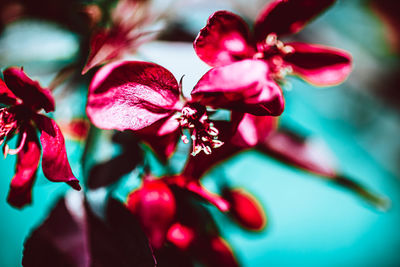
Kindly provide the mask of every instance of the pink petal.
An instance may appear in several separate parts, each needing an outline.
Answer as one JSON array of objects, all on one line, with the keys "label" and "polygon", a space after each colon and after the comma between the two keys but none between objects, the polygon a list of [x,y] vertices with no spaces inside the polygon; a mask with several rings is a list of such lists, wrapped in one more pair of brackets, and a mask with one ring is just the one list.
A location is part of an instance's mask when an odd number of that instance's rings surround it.
[{"label": "pink petal", "polygon": [[65,182],[75,189],[80,191],[80,186],[78,181],[73,174],[67,157],[64,139],[63,135],[55,121],[45,116],[41,115],[37,115],[35,118],[35,122],[36,122],[41,132],[40,140],[42,147],[43,152],[42,163],[42,169],[45,177],[51,181],[56,182]]},{"label": "pink petal", "polygon": [[250,35],[247,24],[239,16],[227,11],[218,11],[209,17],[207,24],[199,33],[194,43],[194,48],[197,54],[203,61],[212,66],[217,66],[226,65],[242,59],[252,57],[254,53],[254,49],[251,45]]},{"label": "pink petal", "polygon": [[4,80],[8,87],[14,94],[22,100],[24,104],[30,106],[34,109],[39,109],[43,108],[47,112],[54,111],[55,107],[55,103],[50,91],[41,87],[39,83],[30,79],[25,73],[22,68],[14,67],[10,67],[3,72]]},{"label": "pink petal", "polygon": [[342,82],[347,78],[351,71],[352,65],[351,67],[352,62],[351,55],[344,51],[333,48],[313,44],[297,43],[286,43],[294,48],[294,53],[291,53],[285,56],[284,61],[292,66],[294,73],[311,83],[320,86],[329,86],[338,84]]},{"label": "pink petal", "polygon": [[257,42],[264,41],[268,34],[273,33],[277,34],[278,36],[286,34],[295,33],[299,32],[309,21],[313,19],[323,11],[333,4],[336,0],[275,0],[264,7],[263,11],[261,11],[255,23],[255,33]]},{"label": "pink petal", "polygon": [[283,131],[276,131],[268,136],[264,142],[260,144],[261,149],[270,154],[292,165],[309,171],[319,175],[332,178],[336,176],[336,165],[331,154],[329,152],[322,143],[314,142],[310,139],[305,139],[298,136],[294,133]]},{"label": "pink petal", "polygon": [[13,92],[9,89],[2,79],[0,79],[0,102],[1,104],[12,105],[16,103],[17,101],[17,99]]},{"label": "pink petal", "polygon": [[164,68],[158,65],[153,63],[134,61],[122,61],[107,65],[98,71],[91,82],[89,89],[88,102],[86,110],[89,117],[93,124],[98,127],[103,129],[132,130],[138,130],[148,126],[161,119],[170,115],[177,109],[179,109],[179,94],[178,83],[172,74]]},{"label": "pink petal", "polygon": [[248,113],[242,114],[235,114],[233,111],[232,117],[240,116],[240,122],[238,126],[235,134],[232,138],[231,142],[236,145],[240,147],[253,147],[258,144],[264,141],[268,135],[275,130],[278,124],[278,118],[270,116],[256,116]]},{"label": "pink petal", "polygon": [[26,130],[27,136],[24,145],[22,149],[17,155],[16,171],[15,175],[12,180],[10,185],[10,189],[7,200],[13,207],[21,208],[26,205],[31,203],[31,192],[39,162],[41,153],[38,139],[35,130],[30,127]]},{"label": "pink petal", "polygon": [[267,115],[278,116],[283,112],[284,106],[284,101],[282,92],[279,86],[273,80],[269,78],[269,69],[267,63],[260,60],[244,60],[225,66],[213,68],[202,77],[194,88],[191,94],[192,98],[192,102],[198,102],[206,106],[210,106],[216,108],[223,108],[246,113],[250,113],[256,115]]},{"label": "pink petal", "polygon": [[125,36],[126,35],[119,30],[121,29],[113,28],[109,31],[102,29],[94,33],[90,41],[90,50],[88,58],[86,63],[83,69],[82,74],[84,74],[94,67],[102,64],[113,59],[115,60],[119,59],[125,51],[128,41]]},{"label": "pink petal", "polygon": [[175,118],[171,117],[166,118],[162,119],[147,127],[135,132],[139,137],[141,139],[149,145],[157,155],[161,161],[166,162],[169,157],[174,153],[179,139],[180,133],[178,130],[179,124]]}]

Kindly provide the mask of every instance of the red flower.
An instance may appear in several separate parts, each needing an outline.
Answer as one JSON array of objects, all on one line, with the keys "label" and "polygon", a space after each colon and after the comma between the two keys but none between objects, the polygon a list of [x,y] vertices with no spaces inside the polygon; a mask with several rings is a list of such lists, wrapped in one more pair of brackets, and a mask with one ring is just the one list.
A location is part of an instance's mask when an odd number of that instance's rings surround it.
[{"label": "red flower", "polygon": [[[284,105],[282,93],[277,84],[268,78],[269,67],[264,61],[256,60],[244,60],[232,64],[211,69],[201,78],[192,91],[190,99],[185,99],[180,95],[181,87],[170,72],[157,64],[137,61],[126,61],[109,64],[97,72],[90,85],[87,108],[87,113],[91,121],[98,127],[104,129],[131,130],[149,133],[154,141],[160,143],[163,137],[168,136],[164,151],[169,155],[175,147],[179,134],[185,143],[190,142],[182,132],[183,129],[189,129],[193,146],[192,154],[195,155],[202,151],[206,154],[210,154],[213,148],[220,147],[223,143],[217,138],[220,132],[208,118],[206,107],[229,109],[241,113],[248,113],[259,116],[271,115],[276,116],[282,113]],[[244,77],[241,73],[247,73]]]},{"label": "red flower", "polygon": [[[17,154],[17,162],[15,175],[11,182],[8,198],[8,202],[14,206],[20,208],[27,204],[31,203],[31,191],[40,159],[41,150],[36,132],[36,128],[41,132],[40,141],[43,150],[42,165],[42,169],[46,178],[54,182],[66,182],[75,189],[80,190],[79,182],[74,176],[72,172],[67,158],[63,135],[60,130],[55,121],[38,113],[42,108],[47,112],[54,111],[55,106],[53,98],[48,90],[41,87],[38,82],[32,80],[24,73],[22,68],[10,67],[3,72],[5,83],[0,78],[0,102],[6,106],[0,109],[0,145],[4,143],[3,150],[4,155],[11,154]],[[18,147],[15,149],[10,149],[6,143],[16,134],[19,134]]]},{"label": "red flower", "polygon": [[281,79],[287,74],[293,74],[298,75],[307,81],[319,86],[328,86],[337,84],[345,80],[351,71],[351,56],[343,51],[319,45],[294,42],[284,44],[279,38],[285,35],[299,32],[308,22],[332,4],[335,0],[277,0],[265,6],[256,20],[254,27],[254,35],[250,34],[248,27],[240,17],[228,11],[217,11],[209,19],[206,26],[201,30],[194,42],[194,47],[197,54],[203,61],[212,66],[220,66],[247,59],[262,60],[268,63],[270,69],[269,76],[277,80]]}]

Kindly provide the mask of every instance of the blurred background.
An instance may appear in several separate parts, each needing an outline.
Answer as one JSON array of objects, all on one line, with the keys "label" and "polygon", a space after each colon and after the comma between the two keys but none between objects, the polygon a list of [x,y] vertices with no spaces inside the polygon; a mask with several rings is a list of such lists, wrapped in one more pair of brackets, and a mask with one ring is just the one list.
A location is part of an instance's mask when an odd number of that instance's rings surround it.
[{"label": "blurred background", "polygon": [[[354,69],[348,80],[339,86],[319,89],[294,77],[289,77],[283,87],[287,105],[279,124],[308,137],[322,149],[330,151],[341,173],[360,183],[373,192],[389,200],[392,205],[384,212],[364,201],[351,191],[312,174],[288,166],[258,151],[252,150],[241,153],[211,171],[203,182],[212,191],[223,180],[227,180],[232,186],[246,189],[260,201],[268,216],[268,225],[262,232],[249,232],[242,229],[213,207],[209,207],[224,237],[228,241],[242,266],[399,266],[400,232],[398,228],[400,221],[400,101],[399,84],[400,62],[399,3],[395,0],[340,0],[298,34],[289,39],[328,45],[349,51],[353,55]],[[0,5],[0,66],[2,70],[11,65],[23,66],[29,76],[40,81],[42,85],[49,86],[60,70],[79,60],[86,29],[69,17],[70,7],[81,3],[77,1],[11,1],[1,0]],[[126,57],[156,62],[170,70],[178,79],[184,74],[184,90],[189,91],[209,67],[197,58],[192,46],[194,38],[214,11],[225,9],[239,14],[251,24],[266,1],[257,0],[181,1],[159,1],[154,1],[154,9],[165,14],[159,27],[163,28],[158,39],[142,45],[137,52]],[[2,217],[0,224],[0,266],[20,266],[24,240],[46,217],[56,201],[69,190],[67,185],[47,182],[40,170],[33,192],[33,204],[21,210],[10,207],[6,201],[10,181],[13,175],[16,156],[9,156],[0,160],[0,210]],[[54,117],[61,126],[71,120],[85,117],[86,91],[89,78],[79,76],[72,82],[65,82],[54,91],[57,107]],[[66,131],[67,150],[73,170],[78,179],[85,179],[80,162],[85,144]],[[104,145],[92,156],[99,159],[108,157],[114,148]],[[73,86],[75,90],[62,90]],[[121,192],[127,189],[122,185]]]}]

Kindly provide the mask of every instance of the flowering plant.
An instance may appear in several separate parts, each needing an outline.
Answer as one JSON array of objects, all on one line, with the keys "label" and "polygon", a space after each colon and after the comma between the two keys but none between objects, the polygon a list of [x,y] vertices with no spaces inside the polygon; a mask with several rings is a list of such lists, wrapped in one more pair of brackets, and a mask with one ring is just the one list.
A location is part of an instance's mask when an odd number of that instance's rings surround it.
[{"label": "flowering plant", "polygon": [[[335,156],[315,134],[306,135],[308,118],[315,131],[320,130],[344,163],[348,152],[340,152],[341,129],[319,127],[318,119],[310,120],[311,116],[322,117],[322,111],[313,109],[320,91],[312,91],[313,99],[308,103],[301,90],[285,91],[286,82],[301,86],[333,86],[346,81],[353,67],[353,58],[360,56],[333,47],[296,41],[297,35],[308,23],[334,4],[334,0],[273,0],[264,5],[252,24],[234,12],[222,10],[207,13],[208,20],[201,30],[192,28],[196,16],[185,19],[181,16],[186,4],[168,6],[164,12],[149,0],[77,1],[71,4],[62,1],[57,5],[41,0],[35,4],[25,1],[0,3],[0,26],[7,30],[25,16],[42,18],[61,24],[76,44],[76,54],[52,60],[35,62],[21,61],[32,78],[35,72],[30,64],[52,79],[45,88],[30,78],[21,67],[5,67],[0,82],[0,142],[4,156],[17,154],[15,174],[11,182],[7,200],[13,207],[22,208],[31,205],[19,214],[36,208],[44,199],[32,201],[32,191],[40,160],[43,174],[51,182],[64,182],[74,189],[64,193],[65,186],[49,197],[64,194],[43,222],[32,231],[24,244],[22,266],[237,266],[247,262],[247,253],[253,253],[253,247],[264,248],[257,240],[273,221],[272,233],[281,226],[277,209],[269,197],[276,195],[280,202],[287,195],[300,202],[303,196],[295,184],[304,170],[356,195],[377,209],[386,210],[389,206],[389,200],[374,193],[353,177],[354,168],[339,168],[335,163]],[[236,241],[237,236],[250,243],[244,254]],[[185,64],[182,79],[175,69],[182,57]],[[158,47],[170,47],[176,54],[163,51],[160,55],[151,49]],[[290,75],[297,76],[307,83],[297,83],[295,79],[285,79]],[[153,31],[161,20],[166,29]],[[255,239],[248,239],[242,230],[253,233]],[[46,193],[48,188],[36,185],[34,189]],[[183,88],[194,79],[191,92]],[[291,212],[288,217],[292,226],[296,213]],[[198,79],[190,73],[193,68],[200,74]],[[296,167],[296,172],[290,173],[286,166]],[[171,43],[171,41],[186,40],[186,44]],[[273,182],[282,182],[276,191]],[[290,120],[300,124],[290,128]],[[314,210],[316,206],[307,205],[307,211]],[[296,187],[296,193],[289,192],[290,186]],[[207,69],[200,69],[203,62],[207,64]],[[296,229],[302,224],[296,220]],[[232,230],[239,235],[229,235]]]}]

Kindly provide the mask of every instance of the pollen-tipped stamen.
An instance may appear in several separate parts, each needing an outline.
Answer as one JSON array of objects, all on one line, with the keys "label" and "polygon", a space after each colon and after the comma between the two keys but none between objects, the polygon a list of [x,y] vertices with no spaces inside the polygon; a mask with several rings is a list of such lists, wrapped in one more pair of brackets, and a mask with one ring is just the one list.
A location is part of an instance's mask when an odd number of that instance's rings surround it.
[{"label": "pollen-tipped stamen", "polygon": [[17,129],[17,121],[15,117],[15,114],[11,112],[6,108],[2,108],[1,110],[0,108],[0,146],[4,141],[7,136],[8,136]]},{"label": "pollen-tipped stamen", "polygon": [[212,154],[212,149],[220,147],[224,143],[218,139],[219,130],[215,128],[213,123],[209,121],[206,111],[205,107],[198,105],[192,104],[184,107],[181,112],[177,114],[175,118],[178,120],[180,126],[181,134],[181,140],[185,143],[189,142],[188,138],[183,134],[183,128],[189,129],[190,134],[190,138],[192,141],[192,153],[193,157],[202,151],[206,154]]}]

